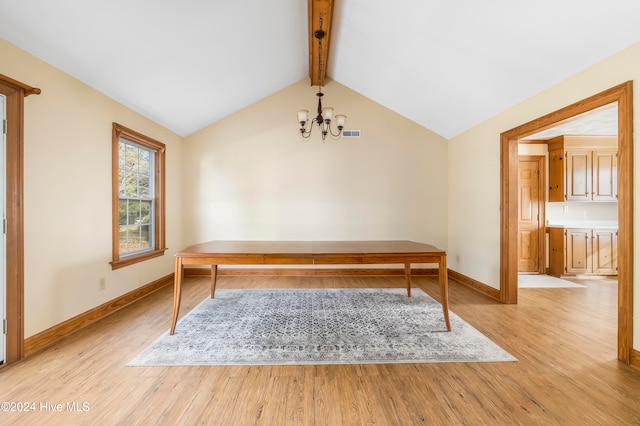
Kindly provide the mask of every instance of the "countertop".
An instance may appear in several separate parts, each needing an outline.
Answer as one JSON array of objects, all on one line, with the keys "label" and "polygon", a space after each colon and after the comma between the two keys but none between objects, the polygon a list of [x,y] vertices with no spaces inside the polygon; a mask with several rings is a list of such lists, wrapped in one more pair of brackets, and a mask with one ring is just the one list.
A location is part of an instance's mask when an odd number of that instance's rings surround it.
[{"label": "countertop", "polygon": [[614,229],[618,229],[618,225],[617,221],[613,220],[548,220],[546,226],[550,228],[581,228]]}]

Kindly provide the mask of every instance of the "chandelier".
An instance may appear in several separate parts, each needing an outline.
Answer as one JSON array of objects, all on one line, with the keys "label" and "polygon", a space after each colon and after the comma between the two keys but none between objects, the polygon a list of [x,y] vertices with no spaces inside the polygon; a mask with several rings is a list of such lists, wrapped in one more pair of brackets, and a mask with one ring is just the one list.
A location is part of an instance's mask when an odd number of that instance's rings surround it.
[{"label": "chandelier", "polygon": [[316,123],[321,130],[322,140],[324,140],[329,133],[334,138],[338,138],[340,137],[346,121],[346,115],[341,114],[335,115],[335,127],[337,127],[337,133],[331,126],[334,117],[333,114],[334,109],[331,107],[327,107],[323,108],[321,99],[324,95],[320,87],[316,95],[318,98],[317,115],[309,124],[308,129],[307,127],[309,112],[308,110],[299,110],[297,114],[301,134],[304,140],[309,140],[313,129],[313,124]]},{"label": "chandelier", "polygon": [[[318,87],[318,91],[316,95],[318,98],[317,115],[309,122],[309,111],[305,109],[297,111],[300,132],[304,141],[309,140],[315,123],[321,130],[322,141],[329,135],[336,139],[340,137],[346,121],[346,115],[340,114],[334,116],[334,109],[331,107],[322,107],[322,98],[324,95],[322,92],[322,87]],[[326,33],[322,30],[322,17],[320,17],[320,29],[314,32],[314,36],[318,41],[318,75],[321,75],[322,61],[322,41]],[[332,126],[335,117],[335,131]]]}]

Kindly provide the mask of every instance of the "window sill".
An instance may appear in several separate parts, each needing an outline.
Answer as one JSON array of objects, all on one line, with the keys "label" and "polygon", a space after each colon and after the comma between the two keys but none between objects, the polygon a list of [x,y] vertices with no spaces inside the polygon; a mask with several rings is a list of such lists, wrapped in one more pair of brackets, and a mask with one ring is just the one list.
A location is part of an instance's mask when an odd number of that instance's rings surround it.
[{"label": "window sill", "polygon": [[164,252],[168,249],[164,248],[166,249],[162,249],[145,252],[137,255],[128,256],[121,259],[111,261],[112,270],[118,269],[124,267],[164,255]]}]

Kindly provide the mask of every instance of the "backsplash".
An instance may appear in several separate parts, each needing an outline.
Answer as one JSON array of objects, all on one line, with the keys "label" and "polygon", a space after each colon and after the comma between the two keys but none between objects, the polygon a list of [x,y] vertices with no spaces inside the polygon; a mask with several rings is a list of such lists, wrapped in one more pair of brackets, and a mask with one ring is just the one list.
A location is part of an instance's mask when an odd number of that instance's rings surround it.
[{"label": "backsplash", "polygon": [[573,221],[617,221],[618,217],[618,202],[555,202],[553,203],[546,203],[546,220],[550,222]]}]

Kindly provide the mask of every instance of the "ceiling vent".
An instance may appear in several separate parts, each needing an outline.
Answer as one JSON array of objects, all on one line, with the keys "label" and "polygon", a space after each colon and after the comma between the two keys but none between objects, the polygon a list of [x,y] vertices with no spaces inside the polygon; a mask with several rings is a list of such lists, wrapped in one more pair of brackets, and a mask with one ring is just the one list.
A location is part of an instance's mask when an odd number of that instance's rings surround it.
[{"label": "ceiling vent", "polygon": [[361,134],[361,131],[359,130],[343,130],[342,132],[342,136],[346,138],[360,138]]}]

